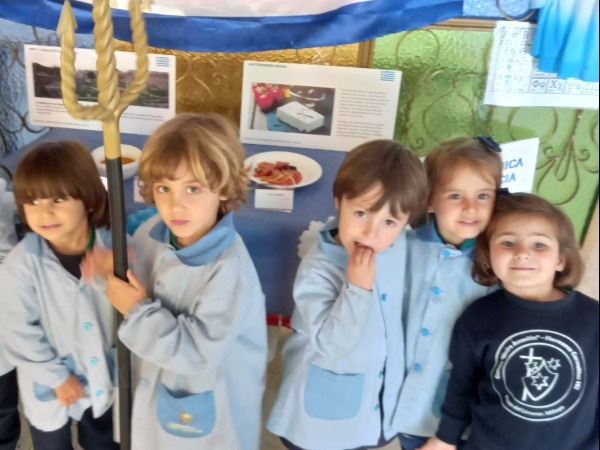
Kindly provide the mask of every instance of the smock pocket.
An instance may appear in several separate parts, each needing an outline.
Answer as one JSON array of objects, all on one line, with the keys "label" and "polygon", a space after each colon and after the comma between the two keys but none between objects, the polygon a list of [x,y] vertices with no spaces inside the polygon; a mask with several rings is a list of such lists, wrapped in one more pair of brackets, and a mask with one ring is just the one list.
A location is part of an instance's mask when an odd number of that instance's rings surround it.
[{"label": "smock pocket", "polygon": [[365,374],[339,374],[311,365],[308,371],[304,395],[304,405],[306,413],[311,417],[328,420],[340,420],[349,419],[357,415],[361,404]]},{"label": "smock pocket", "polygon": [[158,385],[157,396],[157,416],[162,428],[168,433],[174,435],[185,438],[193,438],[205,436],[213,430],[216,420],[214,393],[212,390],[197,394],[190,394],[182,391],[176,392],[169,391],[162,383]]},{"label": "smock pocket", "polygon": [[448,363],[441,376],[435,394],[432,407],[432,414],[436,417],[441,418],[441,409],[445,400],[445,396],[450,377],[451,371],[451,365],[452,364]]},{"label": "smock pocket", "polygon": [[[54,389],[49,386],[40,384],[35,382],[33,384],[33,392],[36,399],[42,402],[48,402],[57,399]],[[61,363],[68,369],[70,373],[77,376],[81,384],[84,389],[88,382],[83,375],[75,371],[75,364],[72,355],[68,355],[67,357],[61,359]]]}]

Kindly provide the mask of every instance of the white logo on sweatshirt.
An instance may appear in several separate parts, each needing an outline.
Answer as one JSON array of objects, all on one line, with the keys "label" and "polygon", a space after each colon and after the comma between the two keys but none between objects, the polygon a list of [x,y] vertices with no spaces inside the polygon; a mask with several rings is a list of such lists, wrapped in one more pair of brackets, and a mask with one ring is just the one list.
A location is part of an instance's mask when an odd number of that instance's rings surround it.
[{"label": "white logo on sweatshirt", "polygon": [[569,412],[581,399],[585,385],[585,361],[583,353],[577,343],[567,336],[548,330],[530,330],[514,334],[503,341],[496,352],[494,367],[492,371],[492,385],[499,395],[503,406],[507,411],[514,415],[530,421],[546,421],[558,418]]}]

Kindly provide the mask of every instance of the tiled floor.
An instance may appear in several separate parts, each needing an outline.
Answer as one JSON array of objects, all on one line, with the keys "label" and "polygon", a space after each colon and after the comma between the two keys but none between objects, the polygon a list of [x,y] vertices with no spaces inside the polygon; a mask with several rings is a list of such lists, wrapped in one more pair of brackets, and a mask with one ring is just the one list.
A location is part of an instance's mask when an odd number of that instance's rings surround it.
[{"label": "tiled floor", "polygon": [[[279,335],[276,330],[270,329],[270,340],[276,348],[274,357],[269,365],[268,369],[266,390],[263,405],[263,419],[266,419],[275,399],[280,382],[281,376],[281,362],[279,356],[279,351],[282,343],[288,333],[284,331]],[[599,272],[599,244],[597,238],[594,248],[586,265],[586,274],[583,281],[578,289],[594,298],[599,299],[599,280],[597,275]],[[286,450],[277,437],[264,430],[261,443],[261,450]],[[23,425],[21,440],[17,448],[19,449],[30,450],[33,448],[27,425]],[[397,439],[383,448],[386,450],[399,450],[400,446]],[[176,450],[174,449],[164,449],[167,450]]]}]

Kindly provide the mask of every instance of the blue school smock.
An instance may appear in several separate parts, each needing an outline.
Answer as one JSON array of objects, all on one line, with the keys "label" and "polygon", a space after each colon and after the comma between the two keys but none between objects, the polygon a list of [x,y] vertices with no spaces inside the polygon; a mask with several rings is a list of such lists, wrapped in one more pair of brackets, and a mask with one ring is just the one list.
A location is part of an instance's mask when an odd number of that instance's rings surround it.
[{"label": "blue school smock", "polygon": [[436,229],[435,217],[431,216],[428,222],[407,233],[406,288],[404,302],[404,318],[406,334],[406,377],[402,388],[394,422],[399,432],[426,437],[434,436],[440,420],[441,409],[450,372],[448,353],[451,334],[455,321],[470,303],[495,289],[476,284],[471,275],[474,240],[467,241],[459,248],[443,242]]},{"label": "blue school smock", "polygon": [[[16,207],[12,193],[6,191],[6,182],[0,178],[0,264],[9,252],[17,243],[17,237],[13,221],[14,214],[16,213]],[[4,375],[14,369],[13,365],[9,363],[3,349],[4,345],[4,339],[0,332],[0,376]]]},{"label": "blue school smock", "polygon": [[133,238],[135,253],[134,272],[146,289],[149,297],[129,309],[119,329],[119,338],[135,354],[133,415],[132,420],[132,448],[141,450],[164,449],[251,450],[259,448],[261,421],[261,407],[267,360],[267,346],[265,300],[254,265],[241,238],[234,229],[232,216],[229,212],[205,236],[189,246],[177,250],[170,243],[169,229],[157,215],[140,226]]},{"label": "blue school smock", "polygon": [[403,289],[406,239],[404,230],[389,248],[376,255],[376,279],[371,292],[347,282],[346,269],[349,257],[347,251],[331,237],[331,230],[338,229],[338,219],[332,219],[320,230],[318,240],[301,262],[294,285],[295,308],[290,323],[295,332],[288,337],[282,351],[284,371],[282,383],[266,427],[276,435],[284,437],[296,445],[308,449],[332,450],[376,445],[383,430],[384,438],[391,439],[396,433],[391,423],[404,373],[404,347],[401,323],[401,306]]},{"label": "blue school smock", "polygon": [[[92,407],[94,417],[99,417],[110,408],[113,402],[113,383],[112,378],[114,359],[111,350],[114,339],[114,311],[105,294],[105,281],[97,276],[89,287],[66,270],[43,238],[36,233],[28,233],[7,256],[0,268],[0,330],[6,342],[6,354],[10,363],[17,367],[18,384],[25,415],[33,426],[43,431],[53,431],[65,425],[70,417],[79,420],[86,409]],[[84,395],[79,401],[66,407],[61,405],[53,392],[72,374],[78,376],[84,388]],[[95,232],[95,244],[101,246],[110,245],[110,231],[98,228]]]}]

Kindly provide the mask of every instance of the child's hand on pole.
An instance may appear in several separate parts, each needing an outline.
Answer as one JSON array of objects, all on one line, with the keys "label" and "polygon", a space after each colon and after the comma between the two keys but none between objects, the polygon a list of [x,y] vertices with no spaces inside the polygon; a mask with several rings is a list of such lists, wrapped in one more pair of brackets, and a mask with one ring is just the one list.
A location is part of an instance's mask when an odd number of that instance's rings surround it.
[{"label": "child's hand on pole", "polygon": [[456,446],[447,443],[434,436],[428,439],[426,443],[421,447],[415,450],[456,450],[457,448]]},{"label": "child's hand on pole", "polygon": [[131,270],[127,270],[128,283],[118,278],[111,273],[107,275],[106,287],[108,299],[116,309],[124,315],[136,304],[148,297],[145,289],[139,280],[135,276]]},{"label": "child's hand on pole", "polygon": [[58,387],[54,389],[55,394],[57,398],[63,406],[67,406],[72,404],[78,401],[83,395],[83,388],[78,378],[74,375],[70,375],[64,383]]},{"label": "child's hand on pole", "polygon": [[350,283],[367,290],[371,290],[375,280],[375,253],[372,248],[363,246],[355,246],[354,250],[350,256],[347,268],[347,276]]}]

